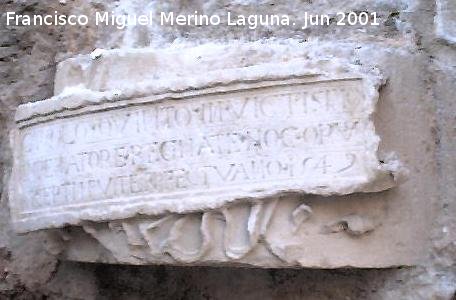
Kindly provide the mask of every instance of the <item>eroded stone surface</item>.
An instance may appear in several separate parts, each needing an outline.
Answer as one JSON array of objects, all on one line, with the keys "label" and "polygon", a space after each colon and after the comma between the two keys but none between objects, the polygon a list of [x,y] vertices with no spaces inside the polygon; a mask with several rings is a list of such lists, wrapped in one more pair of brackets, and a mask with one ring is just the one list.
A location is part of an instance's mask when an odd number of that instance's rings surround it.
[{"label": "eroded stone surface", "polygon": [[[60,75],[69,85],[55,98],[19,107],[16,117],[18,128],[14,136],[15,164],[11,191],[13,216],[16,226],[21,231],[61,226],[65,224],[78,224],[82,221],[105,221],[132,217],[137,214],[156,215],[168,212],[180,213],[218,208],[235,201],[261,198],[293,192],[324,195],[379,191],[392,187],[395,181],[388,164],[379,162],[377,151],[379,141],[370,118],[376,104],[378,79],[346,69],[341,71],[330,64],[323,67],[320,74],[306,64],[299,65],[299,57],[295,57],[293,70],[286,70],[275,61],[246,66],[218,61],[218,67],[210,64],[225,47],[213,47],[209,58],[195,57],[198,48],[183,49],[173,52],[186,58],[191,64],[172,68],[160,78],[141,82],[148,87],[141,92],[138,83],[128,89],[111,92],[118,97],[106,98],[103,90],[118,78],[108,76],[103,81],[88,81],[84,88],[75,89],[88,71],[82,71],[76,79],[66,76],[79,62],[66,64]],[[132,59],[160,60],[162,54],[145,51],[141,53],[106,53],[107,60],[112,63],[116,57],[128,57],[126,66],[132,70]],[[189,78],[185,75],[192,68],[205,69],[210,73],[224,73],[220,77]],[[237,46],[238,55],[257,51],[258,44]],[[100,54],[93,57],[93,66],[84,68],[106,70]],[[141,93],[154,95],[127,99],[121,97],[129,93],[133,95]],[[173,85],[173,77],[181,77],[180,87]],[[263,47],[262,52],[276,53],[276,49]],[[93,99],[84,98],[91,92]],[[112,69],[120,68],[114,63]]]},{"label": "eroded stone surface", "polygon": [[[169,11],[192,13],[196,10],[210,13],[224,11],[228,6],[240,12],[293,13],[300,15],[311,6],[319,6],[323,14],[330,9],[352,11],[379,11],[381,26],[365,28],[362,32],[356,27],[341,27],[334,24],[328,28],[315,28],[311,31],[266,28],[261,32],[245,30],[237,35],[231,34],[233,29],[220,26],[211,28],[191,27],[157,29],[152,37],[127,44],[132,47],[144,46],[153,41],[163,48],[163,41],[186,40],[201,42],[211,40],[242,38],[251,39],[296,37],[308,40],[318,37],[320,44],[346,41],[355,41],[352,49],[363,47],[351,57],[367,67],[377,66],[388,75],[389,81],[382,90],[378,108],[376,128],[386,150],[395,150],[413,171],[408,181],[393,193],[389,192],[378,198],[341,201],[340,197],[317,202],[328,204],[328,210],[345,214],[383,211],[383,224],[361,239],[359,259],[375,252],[370,258],[372,262],[388,257],[417,253],[420,249],[427,253],[418,263],[423,267],[380,270],[264,270],[240,268],[190,268],[154,266],[144,267],[76,263],[62,261],[47,275],[40,264],[33,264],[33,270],[20,274],[12,272],[12,265],[24,264],[23,260],[41,260],[42,248],[30,251],[19,251],[13,246],[33,238],[28,235],[24,238],[10,233],[7,191],[2,192],[2,248],[12,252],[15,258],[8,261],[6,280],[1,282],[1,294],[5,297],[47,297],[51,299],[148,298],[160,299],[177,298],[244,299],[258,298],[349,299],[452,299],[454,292],[456,251],[455,240],[455,177],[454,99],[453,95],[455,74],[449,68],[455,62],[453,49],[442,43],[435,43],[433,19],[436,14],[434,1],[423,0],[391,1],[266,1],[264,6],[254,1],[217,1],[189,3],[185,1],[156,1]],[[36,27],[6,28],[4,21],[0,21],[1,46],[13,46],[0,66],[2,111],[5,116],[22,102],[48,98],[52,93],[53,68],[55,51],[60,56],[91,52],[95,47],[117,48],[124,41],[106,27],[58,28],[50,26]],[[66,13],[78,13],[98,9],[112,10],[118,1],[9,1],[0,5],[4,11],[20,9],[26,12],[51,14],[63,7]],[[88,247],[78,256],[81,261],[103,248],[94,241],[89,248],[87,240],[80,239],[67,250],[74,253]],[[3,139],[2,150],[3,174],[9,174],[10,160],[7,139]],[[338,247],[332,251],[339,256],[350,256],[350,249]],[[49,281],[44,280],[32,290],[26,282],[49,277],[53,278]],[[23,243],[23,248],[36,248],[42,241],[34,238],[30,243]],[[139,13],[152,1],[135,1]],[[440,196],[435,198],[432,190],[439,178]],[[430,170],[434,160],[439,161],[438,175]],[[2,119],[2,134],[6,135],[10,126]],[[427,227],[435,233],[425,245]],[[344,240],[344,232],[331,234],[335,239]],[[438,107],[438,115],[434,115],[434,104]],[[132,1],[119,1],[129,6]],[[100,33],[106,33],[104,39],[99,38]],[[321,210],[312,204],[313,211]],[[376,240],[382,241],[368,248]],[[144,37],[140,31],[135,37]],[[376,206],[384,201],[388,205]],[[424,52],[433,55],[431,60]],[[93,260],[103,261],[103,256]],[[10,45],[19,40],[18,45]],[[432,153],[435,146],[437,153]]]},{"label": "eroded stone surface", "polygon": [[442,38],[451,43],[456,43],[456,2],[451,0],[436,0],[437,7],[436,28],[437,33],[441,39]]},{"label": "eroded stone surface", "polygon": [[[97,55],[76,57],[61,63],[57,77],[56,96],[47,100],[20,106],[15,116],[16,128],[12,136],[15,158],[10,193],[13,220],[17,230],[24,231],[47,228],[52,237],[51,252],[65,259],[97,262],[139,264],[246,265],[264,267],[377,267],[414,264],[419,256],[398,245],[401,235],[392,239],[394,255],[379,256],[373,249],[384,241],[380,237],[366,244],[372,235],[381,236],[385,230],[383,193],[364,193],[360,196],[346,196],[356,192],[379,192],[393,187],[404,174],[404,169],[394,155],[377,155],[380,138],[375,133],[372,116],[377,103],[381,77],[375,68],[366,70],[344,59],[344,55],[334,56],[333,48],[320,50],[321,45],[312,46],[289,42],[264,44],[260,43],[210,44],[189,48],[131,51],[96,51]],[[325,204],[331,194],[330,202],[341,202],[339,209],[330,208]],[[203,72],[193,75],[195,68]]]}]

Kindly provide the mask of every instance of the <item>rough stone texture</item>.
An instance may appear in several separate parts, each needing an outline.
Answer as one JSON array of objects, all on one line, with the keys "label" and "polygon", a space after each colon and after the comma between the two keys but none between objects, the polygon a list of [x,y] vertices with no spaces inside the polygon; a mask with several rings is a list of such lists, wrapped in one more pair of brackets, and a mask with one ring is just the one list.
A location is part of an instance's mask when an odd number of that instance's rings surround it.
[{"label": "rough stone texture", "polygon": [[436,31],[438,36],[449,43],[456,44],[456,2],[447,0],[438,0],[437,3],[437,14],[435,19],[436,23]]},{"label": "rough stone texture", "polygon": [[[378,99],[378,76],[357,74],[354,70],[343,70],[339,63],[318,60],[318,53],[311,62],[306,45],[270,45],[255,43],[223,46],[211,45],[174,50],[165,48],[159,51],[127,52],[107,51],[97,60],[64,61],[56,78],[70,83],[63,92],[50,99],[19,106],[16,113],[17,130],[12,135],[15,160],[11,179],[10,200],[12,216],[18,229],[26,230],[80,224],[82,220],[101,221],[132,217],[139,213],[151,216],[168,212],[183,213],[217,208],[246,199],[257,199],[295,192],[303,194],[342,195],[358,192],[378,192],[396,185],[395,174],[387,169],[396,162],[379,160],[377,153],[379,142],[371,117]],[[144,94],[144,97],[128,95],[128,91]],[[97,97],[112,92],[115,98]],[[154,87],[140,89],[144,85]]]},{"label": "rough stone texture", "polygon": [[[245,1],[177,2],[157,1],[150,4],[178,12],[193,10],[199,6],[209,12],[229,8],[246,12],[259,9],[265,11],[286,11],[293,14],[311,8],[325,10],[332,8],[377,11],[381,16],[381,26],[364,30],[357,28],[335,27],[311,29],[304,31],[287,29],[228,32],[222,27],[210,29],[198,28],[168,29],[153,28],[148,32],[130,30],[128,35],[123,35],[112,28],[97,32],[93,26],[84,29],[6,28],[3,18],[0,22],[0,60],[2,116],[2,169],[6,182],[12,165],[7,136],[12,120],[12,113],[18,104],[47,98],[51,96],[56,61],[78,53],[88,53],[97,47],[141,46],[185,39],[197,41],[228,39],[241,36],[251,41],[264,37],[295,37],[306,41],[318,38],[322,40],[345,39],[356,43],[375,40],[383,44],[403,46],[400,50],[402,56],[388,66],[403,64],[406,57],[409,64],[420,69],[398,68],[396,78],[413,82],[424,90],[425,96],[401,106],[401,99],[408,99],[410,91],[404,91],[402,98],[384,108],[391,109],[417,106],[425,111],[426,119],[436,115],[432,128],[434,139],[427,141],[437,146],[438,176],[428,180],[438,180],[439,198],[431,207],[437,214],[432,224],[425,224],[432,233],[426,260],[418,267],[382,270],[269,270],[157,267],[135,267],[108,265],[95,265],[57,261],[43,251],[46,246],[52,251],[52,243],[37,232],[21,238],[12,233],[9,223],[8,196],[4,188],[2,196],[0,244],[1,248],[0,288],[4,297],[27,299],[47,297],[54,299],[99,299],[118,298],[122,299],[159,298],[192,299],[227,299],[234,298],[259,299],[451,299],[455,298],[456,225],[454,219],[456,212],[456,160],[454,154],[456,150],[456,125],[454,95],[456,76],[456,51],[454,47],[436,39],[434,18],[437,9],[435,1],[411,0],[405,1],[338,1],[336,5],[327,1],[300,2]],[[0,3],[0,11],[12,10],[29,12],[80,11],[110,10],[112,5],[97,1],[67,1],[65,6],[55,1],[10,1]],[[359,63],[366,63],[374,53],[372,49],[359,58]],[[138,9],[148,6],[135,0],[129,9]],[[389,81],[385,87],[385,93],[391,89],[390,84],[402,85],[400,81]],[[415,132],[411,122],[409,132]],[[415,118],[424,117],[420,113]]]},{"label": "rough stone texture", "polygon": [[[11,214],[17,230],[24,231],[72,224],[80,227],[53,231],[57,241],[60,232],[63,257],[80,261],[143,264],[151,263],[249,265],[264,267],[385,267],[417,264],[426,247],[427,225],[431,219],[427,209],[435,200],[434,183],[425,179],[434,176],[432,144],[422,152],[421,144],[431,139],[427,117],[414,124],[421,136],[411,135],[398,118],[386,123],[379,121],[385,141],[382,152],[398,149],[398,155],[407,158],[409,166],[424,175],[411,177],[409,182],[388,193],[328,198],[307,195],[344,195],[356,192],[379,192],[394,185],[397,172],[388,168],[400,169],[398,163],[376,155],[379,142],[370,116],[377,107],[377,120],[395,115],[386,105],[413,87],[414,78],[393,86],[378,105],[379,71],[374,65],[387,65],[391,60],[380,50],[369,65],[353,64],[350,56],[355,46],[349,43],[318,43],[276,42],[268,40],[261,43],[204,44],[198,47],[134,51],[130,50],[98,51],[97,59],[81,56],[63,62],[58,66],[56,96],[50,99],[19,106],[16,112],[17,130],[14,135],[15,161],[10,193]],[[293,139],[288,130],[281,142],[267,141],[256,130],[285,129],[295,125],[298,131],[317,125],[323,139]],[[185,112],[187,106],[197,115],[182,127],[182,120],[169,119],[162,113],[155,119],[157,109]],[[168,148],[161,152],[150,146],[155,141],[165,141],[176,139],[186,150],[174,158]],[[264,178],[249,167],[265,161],[286,163],[279,173],[266,173]],[[198,153],[200,138],[215,133],[224,135],[210,142],[213,152]],[[202,103],[224,108],[222,120],[209,118]],[[239,150],[229,147],[238,147],[226,133],[247,137]],[[404,207],[422,220],[418,225],[402,214]],[[201,166],[215,166],[218,171],[204,169],[209,175],[196,173]],[[150,187],[147,172],[155,172],[152,179],[163,178]],[[423,97],[419,89],[403,102]],[[116,124],[122,127],[101,127],[96,124]],[[149,155],[159,153],[168,157],[154,156],[151,164]],[[176,177],[167,172],[179,167]],[[424,113],[419,107],[413,110],[415,115]],[[98,242],[106,250],[96,252]],[[227,180],[216,175],[228,172]],[[397,81],[395,75],[387,74],[392,82]],[[128,158],[122,163],[117,153]],[[300,192],[300,197],[289,196],[293,192]],[[69,188],[66,182],[79,182]],[[96,159],[102,149],[103,160]],[[71,133],[79,128],[77,138]],[[328,99],[320,97],[322,90]],[[309,148],[318,150],[308,154]]]}]

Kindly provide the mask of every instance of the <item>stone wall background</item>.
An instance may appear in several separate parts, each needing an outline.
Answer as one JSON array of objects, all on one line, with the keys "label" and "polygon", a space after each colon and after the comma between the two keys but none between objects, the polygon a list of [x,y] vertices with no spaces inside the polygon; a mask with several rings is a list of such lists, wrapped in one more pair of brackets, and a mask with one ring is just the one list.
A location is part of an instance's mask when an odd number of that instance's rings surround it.
[{"label": "stone wall background", "polygon": [[[62,1],[0,0],[0,119],[1,149],[0,164],[3,180],[0,208],[0,298],[25,299],[223,299],[456,299],[456,104],[454,93],[456,89],[456,46],[435,35],[436,4],[434,0],[309,0],[305,1],[233,0],[148,1],[144,0],[125,1],[87,0]],[[199,43],[207,41],[227,41],[238,38],[252,40],[272,37],[308,40],[365,42],[370,41],[403,46],[409,49],[407,55],[416,58],[425,65],[425,70],[416,84],[425,88],[434,110],[428,113],[436,116],[433,131],[438,149],[439,199],[435,208],[438,213],[431,229],[432,246],[423,264],[417,267],[379,270],[272,270],[196,267],[179,267],[157,266],[143,267],[78,263],[59,261],[45,251],[49,242],[40,232],[21,236],[14,234],[9,224],[8,199],[6,187],[11,166],[8,133],[15,107],[21,103],[45,99],[53,95],[53,84],[56,62],[78,53],[89,53],[96,48],[137,47],[162,45],[176,41]],[[186,13],[196,10],[203,13],[221,13],[228,9],[234,12],[251,13],[285,13],[298,16],[303,11],[327,12],[336,11],[377,11],[381,19],[381,26],[366,29],[332,26],[302,31],[297,28],[282,29],[232,30],[226,27],[134,28],[122,31],[107,27],[97,28],[93,25],[84,28],[26,27],[6,27],[5,11],[14,11],[22,14],[80,13],[91,14],[96,11],[139,12],[145,8]],[[399,68],[405,78],[408,74],[406,68]]]}]

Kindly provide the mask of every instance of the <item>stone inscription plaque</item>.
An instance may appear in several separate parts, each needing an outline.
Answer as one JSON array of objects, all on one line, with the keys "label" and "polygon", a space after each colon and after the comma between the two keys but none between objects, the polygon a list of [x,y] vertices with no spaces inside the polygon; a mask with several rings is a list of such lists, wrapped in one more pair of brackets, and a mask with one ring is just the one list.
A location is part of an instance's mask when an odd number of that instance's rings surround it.
[{"label": "stone inscription plaque", "polygon": [[179,212],[215,208],[236,200],[258,198],[289,192],[328,194],[343,194],[368,190],[368,186],[379,173],[379,164],[376,154],[378,140],[371,121],[372,103],[365,97],[362,79],[350,78],[337,80],[284,82],[267,85],[251,84],[221,91],[202,90],[189,96],[184,93],[178,97],[125,102],[121,105],[61,112],[19,122],[14,135],[15,164],[11,189],[13,217],[19,231],[77,223],[83,220],[103,220],[109,218],[124,218],[139,214],[158,214],[170,211]]}]

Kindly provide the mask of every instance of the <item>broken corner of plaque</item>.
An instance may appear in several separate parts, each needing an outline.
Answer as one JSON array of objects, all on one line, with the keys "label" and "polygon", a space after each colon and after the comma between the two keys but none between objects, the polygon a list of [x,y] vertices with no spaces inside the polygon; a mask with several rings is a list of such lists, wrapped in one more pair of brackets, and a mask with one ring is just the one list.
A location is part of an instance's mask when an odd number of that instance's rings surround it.
[{"label": "broken corner of plaque", "polygon": [[378,90],[383,81],[378,73],[364,72],[357,66],[340,58],[323,55],[301,44],[284,44],[241,43],[230,45],[210,44],[185,48],[98,51],[96,56],[80,56],[60,62],[55,81],[55,96],[49,99],[19,106],[15,118],[16,126],[12,134],[14,164],[10,187],[12,217],[16,230],[20,232],[79,224],[85,220],[98,221],[128,218],[139,214],[154,215],[170,212],[181,213],[214,209],[236,201],[250,201],[290,193],[340,195],[358,192],[379,192],[395,186],[405,170],[397,159],[381,160],[377,154],[380,138],[376,135],[372,117],[378,98]]}]

